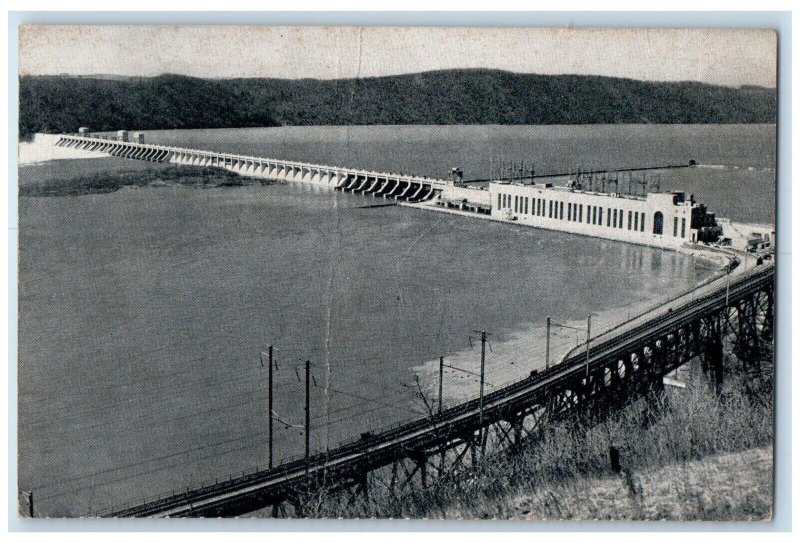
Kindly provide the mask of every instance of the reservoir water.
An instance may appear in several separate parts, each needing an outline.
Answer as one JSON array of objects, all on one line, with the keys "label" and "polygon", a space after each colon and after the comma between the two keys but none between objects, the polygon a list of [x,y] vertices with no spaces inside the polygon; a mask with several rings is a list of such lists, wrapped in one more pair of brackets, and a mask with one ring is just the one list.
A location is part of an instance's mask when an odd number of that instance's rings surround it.
[{"label": "reservoir water", "polygon": [[[399,207],[363,208],[372,200],[296,184],[210,189],[155,187],[99,195],[19,199],[19,489],[33,489],[40,515],[79,515],[151,494],[189,486],[267,464],[266,372],[258,353],[275,345],[276,460],[303,452],[303,363],[312,361],[312,444],[320,450],[369,429],[419,415],[423,408],[415,393],[419,368],[440,356],[476,360],[480,353],[470,337],[475,329],[492,333],[488,381],[495,387],[541,363],[525,351],[525,332],[549,315],[564,323],[578,322],[590,313],[620,313],[686,288],[711,272],[688,257],[672,252]],[[754,222],[774,221],[774,126],[606,126],[602,127],[332,127],[146,132],[151,142],[436,176],[457,165],[465,169],[468,178],[485,175],[490,157],[524,157],[541,171],[686,162],[690,158],[712,167],[680,171],[662,181],[687,190],[725,217]],[[59,160],[20,168],[20,183],[103,171],[153,166],[116,159]],[[449,403],[477,393],[476,378],[464,373],[445,395]],[[565,333],[557,341],[574,344],[575,338]]]}]

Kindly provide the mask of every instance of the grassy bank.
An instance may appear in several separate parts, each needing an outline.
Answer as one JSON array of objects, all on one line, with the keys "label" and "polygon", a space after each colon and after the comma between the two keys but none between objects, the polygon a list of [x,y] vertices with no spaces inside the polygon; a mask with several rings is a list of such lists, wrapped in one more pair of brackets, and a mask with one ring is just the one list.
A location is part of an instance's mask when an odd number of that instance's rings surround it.
[{"label": "grassy bank", "polygon": [[52,196],[74,196],[109,193],[117,191],[124,187],[175,186],[184,186],[200,188],[245,186],[257,184],[271,184],[272,181],[244,176],[222,169],[206,167],[174,166],[161,169],[133,170],[95,173],[90,175],[59,179],[52,179],[20,185],[19,196],[37,197]]},{"label": "grassy bank", "polygon": [[684,521],[703,520],[728,521],[769,519],[771,512],[773,451],[771,446],[708,456],[700,460],[673,463],[659,468],[648,468],[637,471],[631,476],[606,476],[578,478],[559,486],[519,493],[506,503],[507,518],[515,520],[555,520],[564,517],[583,520],[676,520]]},{"label": "grassy bank", "polygon": [[[361,497],[344,507],[334,500],[309,499],[311,517],[378,518],[409,518],[569,520],[606,519],[669,520],[759,520],[771,517],[773,412],[771,380],[767,379],[754,389],[752,376],[734,375],[728,378],[719,397],[699,371],[682,376],[687,388],[673,388],[636,401],[599,422],[589,422],[580,416],[547,425],[535,439],[528,440],[518,452],[488,457],[481,468],[467,471],[456,478],[440,482],[425,490],[416,488],[394,496],[373,481],[369,501]],[[609,459],[609,447],[621,450],[621,471],[612,469]]]}]

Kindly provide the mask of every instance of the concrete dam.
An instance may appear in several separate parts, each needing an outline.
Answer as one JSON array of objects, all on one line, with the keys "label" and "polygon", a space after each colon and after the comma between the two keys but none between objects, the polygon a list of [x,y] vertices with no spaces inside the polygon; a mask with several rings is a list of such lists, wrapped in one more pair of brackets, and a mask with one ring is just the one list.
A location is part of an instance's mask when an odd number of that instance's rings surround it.
[{"label": "concrete dam", "polygon": [[495,221],[671,250],[713,244],[737,245],[738,250],[773,250],[775,236],[774,225],[747,225],[745,234],[724,230],[707,207],[682,191],[644,191],[640,194],[626,194],[618,190],[611,191],[584,176],[568,174],[522,179],[489,181],[488,187],[468,185],[462,178],[462,171],[455,167],[449,180],[396,173],[390,173],[144,143],[143,134],[135,132],[133,142],[123,129],[115,138],[86,133],[46,136],[57,148],[145,161],[220,168],[245,176],[280,181],[306,183],[351,193],[396,200],[418,208],[484,218]]},{"label": "concrete dam", "polygon": [[280,181],[302,182],[329,187],[338,190],[415,203],[432,199],[448,185],[448,180],[393,173],[381,172],[233,154],[92,137],[71,135],[58,135],[55,146],[100,153],[122,158],[154,162],[222,168],[242,175]]}]

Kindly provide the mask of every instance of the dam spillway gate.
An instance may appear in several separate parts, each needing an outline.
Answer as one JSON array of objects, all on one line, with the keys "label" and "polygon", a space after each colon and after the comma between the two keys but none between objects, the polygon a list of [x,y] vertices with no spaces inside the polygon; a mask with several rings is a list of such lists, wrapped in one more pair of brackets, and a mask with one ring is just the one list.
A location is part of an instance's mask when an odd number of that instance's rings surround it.
[{"label": "dam spillway gate", "polygon": [[363,170],[218,152],[106,139],[102,138],[70,135],[59,135],[55,145],[59,147],[106,154],[110,156],[134,160],[181,165],[221,168],[241,175],[278,181],[298,182],[327,187],[347,192],[416,203],[432,199],[447,185],[447,180],[411,175]]}]

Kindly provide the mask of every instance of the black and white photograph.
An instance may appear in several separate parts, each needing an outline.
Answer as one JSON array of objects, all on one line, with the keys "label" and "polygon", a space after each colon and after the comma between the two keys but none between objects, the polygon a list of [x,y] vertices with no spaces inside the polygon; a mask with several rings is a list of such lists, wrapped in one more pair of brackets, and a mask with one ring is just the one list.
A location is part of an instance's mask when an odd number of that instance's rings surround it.
[{"label": "black and white photograph", "polygon": [[517,26],[221,25],[210,16],[206,24],[24,24],[18,30],[17,250],[16,428],[17,515],[21,518],[252,518],[268,526],[277,519],[386,519],[538,521],[769,521],[774,517],[775,333],[777,243],[778,34],[774,28],[625,28]]}]

